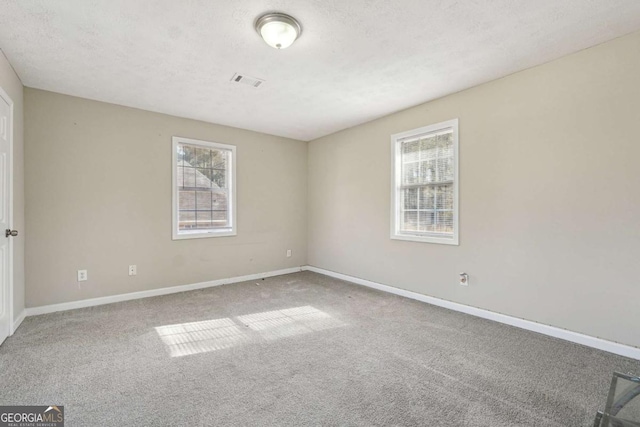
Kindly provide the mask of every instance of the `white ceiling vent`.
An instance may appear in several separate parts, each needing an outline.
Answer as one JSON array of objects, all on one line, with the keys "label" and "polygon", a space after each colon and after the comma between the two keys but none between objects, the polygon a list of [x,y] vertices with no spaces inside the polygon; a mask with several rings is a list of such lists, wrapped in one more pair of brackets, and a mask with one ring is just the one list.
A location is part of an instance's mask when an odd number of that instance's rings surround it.
[{"label": "white ceiling vent", "polygon": [[253,87],[256,88],[260,87],[265,81],[264,80],[236,73],[234,75],[231,80],[232,82],[245,84]]}]

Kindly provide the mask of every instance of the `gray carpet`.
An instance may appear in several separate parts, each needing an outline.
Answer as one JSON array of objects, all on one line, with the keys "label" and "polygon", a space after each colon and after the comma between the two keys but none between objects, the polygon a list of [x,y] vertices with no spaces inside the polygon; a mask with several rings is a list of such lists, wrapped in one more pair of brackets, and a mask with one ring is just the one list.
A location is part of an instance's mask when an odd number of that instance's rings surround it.
[{"label": "gray carpet", "polygon": [[639,372],[639,362],[548,337],[354,285],[310,272],[301,273],[165,296],[27,318],[19,330],[0,347],[0,404],[64,404],[68,426],[158,426],[162,425],[279,426],[325,425],[332,426],[590,426],[596,410],[604,406],[612,371]]}]

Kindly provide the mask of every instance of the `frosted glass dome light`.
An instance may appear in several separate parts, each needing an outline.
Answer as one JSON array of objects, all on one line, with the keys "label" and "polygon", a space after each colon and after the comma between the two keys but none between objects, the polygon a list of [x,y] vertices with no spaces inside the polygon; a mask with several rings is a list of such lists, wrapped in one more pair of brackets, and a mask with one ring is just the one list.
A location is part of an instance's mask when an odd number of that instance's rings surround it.
[{"label": "frosted glass dome light", "polygon": [[288,47],[301,35],[301,27],[296,19],[288,15],[280,13],[269,13],[258,18],[255,25],[256,30],[268,45],[277,49],[283,49]]}]

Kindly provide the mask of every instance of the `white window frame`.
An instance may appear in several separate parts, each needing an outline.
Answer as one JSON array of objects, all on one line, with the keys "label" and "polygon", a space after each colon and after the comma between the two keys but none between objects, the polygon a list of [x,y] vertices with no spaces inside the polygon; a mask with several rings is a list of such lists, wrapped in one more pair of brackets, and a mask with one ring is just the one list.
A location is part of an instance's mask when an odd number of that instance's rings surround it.
[{"label": "white window frame", "polygon": [[[206,141],[174,136],[172,139],[172,240],[178,240],[200,238],[237,236],[236,191],[236,146],[214,142]],[[231,150],[231,161],[227,176],[229,184],[229,196],[230,200],[228,202],[230,227],[222,230],[201,230],[184,232],[179,232],[178,225],[178,204],[179,198],[178,194],[177,167],[178,158],[177,153],[178,144],[183,144],[198,145],[204,147],[215,149]]]},{"label": "white window frame", "polygon": [[[459,153],[458,118],[392,135],[391,136],[391,222],[390,239],[453,245],[459,245]],[[400,190],[402,179],[402,172],[400,147],[403,140],[427,134],[440,132],[451,128],[453,132],[454,166],[453,201],[453,237],[440,237],[438,233],[418,232],[400,232]]]}]

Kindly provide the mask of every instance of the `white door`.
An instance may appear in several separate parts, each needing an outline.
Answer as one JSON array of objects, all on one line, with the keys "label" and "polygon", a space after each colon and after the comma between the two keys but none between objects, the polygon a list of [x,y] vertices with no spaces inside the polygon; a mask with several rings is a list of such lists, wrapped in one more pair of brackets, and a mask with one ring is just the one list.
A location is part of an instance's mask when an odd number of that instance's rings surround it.
[{"label": "white door", "polygon": [[11,186],[10,155],[12,132],[12,119],[11,108],[0,92],[0,344],[9,336],[11,323],[10,312],[10,282],[11,278],[10,273],[10,244],[11,234],[4,231],[10,229],[10,190]]}]

